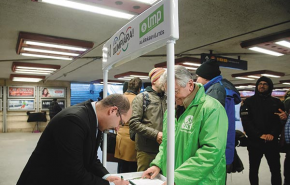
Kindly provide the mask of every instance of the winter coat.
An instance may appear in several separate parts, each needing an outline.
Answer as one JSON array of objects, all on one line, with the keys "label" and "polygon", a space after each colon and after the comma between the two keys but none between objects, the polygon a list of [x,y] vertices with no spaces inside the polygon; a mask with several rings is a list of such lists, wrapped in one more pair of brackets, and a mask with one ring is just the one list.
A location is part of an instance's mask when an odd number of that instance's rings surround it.
[{"label": "winter coat", "polygon": [[[241,108],[241,113],[242,123],[245,131],[248,137],[249,142],[248,143],[248,148],[253,148],[258,149],[264,146],[265,144],[265,140],[260,138],[263,134],[270,134],[274,136],[273,141],[268,141],[266,144],[275,147],[274,150],[278,145],[278,138],[281,132],[281,122],[279,116],[273,113],[280,113],[278,109],[284,110],[284,106],[282,102],[277,98],[271,96],[273,88],[273,84],[270,79],[265,77],[261,77],[256,84],[256,88],[254,96],[247,98],[244,102]],[[268,92],[263,94],[258,91],[258,85],[260,81],[265,81],[269,84],[269,88]]]},{"label": "winter coat", "polygon": [[143,112],[143,97],[142,93],[138,94],[135,98],[132,103],[132,116],[129,122],[129,128],[136,132],[135,140],[136,146],[136,150],[145,152],[149,153],[153,153],[157,154],[158,152],[159,145],[156,140],[158,133],[162,132],[163,126],[163,116],[165,111],[167,107],[166,100],[166,96],[159,94],[155,91],[149,86],[145,89],[148,93],[150,101],[146,111]]},{"label": "winter coat", "polygon": [[[174,180],[176,185],[218,185],[225,184],[226,167],[225,152],[227,137],[227,128],[228,130],[227,116],[225,110],[219,102],[213,98],[205,94],[204,88],[201,84],[197,84],[200,88],[194,98],[189,105],[177,120],[175,120],[175,165]],[[150,165],[158,166],[162,171],[163,175],[167,175],[166,166],[167,168],[167,118],[167,111],[164,116],[163,138],[157,155]]]},{"label": "winter coat", "polygon": [[50,103],[49,110],[49,114],[52,119],[57,113],[59,113],[62,109],[58,103],[57,101],[53,101]]},{"label": "winter coat", "polygon": [[[116,142],[115,153],[114,157],[120,159],[127,161],[137,161],[136,158],[135,142],[130,139],[129,132],[129,122],[126,122],[124,126],[120,127],[120,128],[117,133]],[[131,93],[125,92],[124,94],[129,100],[130,104],[132,104],[133,99],[137,96],[133,93]]]},{"label": "winter coat", "polygon": [[[206,94],[218,100],[225,108],[227,113],[229,126],[228,129],[227,139],[226,154],[226,161],[228,165],[232,163],[234,159],[235,141],[235,105],[240,104],[241,100],[238,90],[236,89],[232,83],[225,79],[224,78],[223,80],[221,75],[213,79],[209,82],[207,82],[211,84],[206,91]],[[229,92],[231,89],[232,97],[234,98],[228,98],[226,92],[225,88],[227,88]],[[217,80],[215,82],[215,79],[219,79]]]}]

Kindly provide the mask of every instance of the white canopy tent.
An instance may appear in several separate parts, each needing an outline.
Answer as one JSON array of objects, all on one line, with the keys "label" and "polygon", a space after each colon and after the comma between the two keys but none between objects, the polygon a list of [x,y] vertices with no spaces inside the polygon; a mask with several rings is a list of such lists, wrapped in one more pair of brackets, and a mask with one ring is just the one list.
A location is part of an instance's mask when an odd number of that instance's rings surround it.
[{"label": "white canopy tent", "polygon": [[[104,88],[103,89],[104,97],[107,97],[108,85],[108,73],[111,68],[119,66],[142,55],[166,45],[167,45],[167,77],[168,85],[167,100],[168,122],[167,126],[168,134],[168,139],[167,143],[168,147],[167,166],[167,183],[170,185],[174,185],[174,164],[175,148],[174,150],[175,142],[175,132],[174,128],[175,122],[175,95],[174,91],[175,87],[174,79],[175,81],[174,63],[175,57],[174,46],[175,42],[179,37],[178,10],[178,0],[162,0],[141,14],[125,25],[106,42],[103,47],[103,59],[102,63]],[[107,137],[104,133],[103,156],[103,165],[107,167]]]}]

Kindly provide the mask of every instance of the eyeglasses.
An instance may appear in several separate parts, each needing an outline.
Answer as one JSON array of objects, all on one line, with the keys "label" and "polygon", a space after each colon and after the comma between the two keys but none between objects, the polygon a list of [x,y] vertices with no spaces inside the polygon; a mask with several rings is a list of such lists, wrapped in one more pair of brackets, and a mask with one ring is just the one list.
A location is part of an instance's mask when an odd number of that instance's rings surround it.
[{"label": "eyeglasses", "polygon": [[120,118],[119,125],[124,126],[125,123],[123,122],[122,117],[120,113],[119,108],[117,106],[118,110],[117,108],[118,113],[120,116]]},{"label": "eyeglasses", "polygon": [[260,86],[268,86],[268,83],[261,83],[257,84]]}]

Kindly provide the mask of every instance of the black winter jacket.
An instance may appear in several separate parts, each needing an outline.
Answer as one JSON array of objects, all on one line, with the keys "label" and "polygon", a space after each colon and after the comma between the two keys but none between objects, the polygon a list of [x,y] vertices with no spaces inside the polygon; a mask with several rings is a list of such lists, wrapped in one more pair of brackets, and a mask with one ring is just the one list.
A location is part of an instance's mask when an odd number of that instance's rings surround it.
[{"label": "black winter jacket", "polygon": [[[255,95],[246,99],[243,104],[241,108],[241,113],[242,123],[249,140],[248,147],[258,147],[262,146],[265,142],[265,140],[259,138],[264,134],[270,134],[274,136],[273,142],[269,142],[269,144],[274,144],[275,146],[278,142],[278,138],[281,132],[281,122],[279,116],[273,113],[280,113],[278,109],[284,110],[284,106],[282,102],[277,98],[272,97],[271,95],[273,87],[273,83],[270,79],[265,77],[261,77],[256,84],[256,88]],[[260,81],[265,81],[268,80],[269,88],[268,92],[263,94],[259,93],[257,88]]]}]

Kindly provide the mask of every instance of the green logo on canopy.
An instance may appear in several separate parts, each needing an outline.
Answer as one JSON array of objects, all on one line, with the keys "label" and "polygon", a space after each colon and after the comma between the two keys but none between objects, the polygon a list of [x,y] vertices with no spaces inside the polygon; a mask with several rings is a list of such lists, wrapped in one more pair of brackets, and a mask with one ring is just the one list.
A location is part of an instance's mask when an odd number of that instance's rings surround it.
[{"label": "green logo on canopy", "polygon": [[139,24],[140,31],[139,38],[143,37],[146,34],[156,27],[164,21],[164,9],[163,5],[162,5],[146,18]]}]

